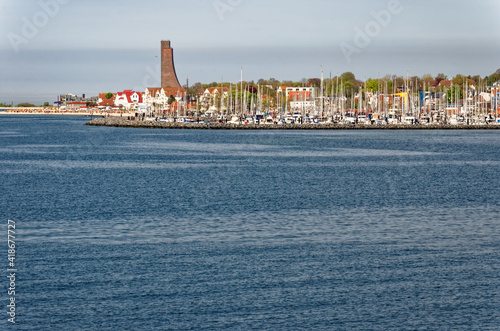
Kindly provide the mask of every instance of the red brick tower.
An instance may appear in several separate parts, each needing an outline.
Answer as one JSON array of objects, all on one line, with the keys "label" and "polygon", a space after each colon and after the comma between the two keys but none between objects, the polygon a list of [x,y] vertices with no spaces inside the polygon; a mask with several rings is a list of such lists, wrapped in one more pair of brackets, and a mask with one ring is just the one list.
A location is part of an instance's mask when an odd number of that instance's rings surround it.
[{"label": "red brick tower", "polygon": [[177,78],[174,65],[173,54],[173,50],[170,46],[170,41],[161,41],[161,83],[162,87],[181,87]]}]

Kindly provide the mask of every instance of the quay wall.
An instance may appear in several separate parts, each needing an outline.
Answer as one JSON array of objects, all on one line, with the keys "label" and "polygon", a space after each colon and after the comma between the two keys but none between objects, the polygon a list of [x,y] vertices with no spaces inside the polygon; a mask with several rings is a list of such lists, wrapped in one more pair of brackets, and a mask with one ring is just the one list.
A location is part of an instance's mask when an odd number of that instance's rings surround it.
[{"label": "quay wall", "polygon": [[243,124],[221,123],[201,123],[152,121],[144,121],[132,120],[116,117],[104,117],[94,119],[86,123],[86,125],[95,126],[121,127],[132,128],[167,129],[187,129],[210,130],[437,130],[483,130],[500,129],[500,125],[408,125],[404,124],[390,125],[369,125],[335,124],[331,123],[327,124]]}]

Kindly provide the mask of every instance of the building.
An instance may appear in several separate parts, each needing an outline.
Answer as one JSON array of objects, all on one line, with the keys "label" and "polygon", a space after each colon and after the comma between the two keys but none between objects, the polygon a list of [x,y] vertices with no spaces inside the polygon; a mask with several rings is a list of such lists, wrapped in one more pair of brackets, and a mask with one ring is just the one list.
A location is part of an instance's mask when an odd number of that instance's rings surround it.
[{"label": "building", "polygon": [[124,90],[126,91],[116,93],[115,100],[114,98],[114,103],[116,107],[125,108],[126,110],[137,109],[139,105],[142,105],[143,103],[142,93],[137,92],[130,90]]},{"label": "building", "polygon": [[99,98],[97,102],[97,105],[101,107],[115,107],[115,103],[116,93],[112,93],[112,97],[110,98],[106,98],[106,95],[109,93],[99,93]]},{"label": "building", "polygon": [[279,94],[282,93],[286,93],[286,91],[288,88],[292,88],[289,86],[279,86],[277,90],[278,95]]},{"label": "building", "polygon": [[[199,102],[201,106],[202,110],[207,110],[211,107],[209,106],[213,106],[217,103],[220,103],[220,96],[222,95],[224,99],[228,98],[230,88],[226,86],[227,87],[211,87],[206,89],[199,99]],[[222,106],[225,107],[225,104]]]},{"label": "building", "polygon": [[83,103],[87,105],[97,104],[99,98],[98,96],[86,97],[84,93],[82,96],[81,96],[69,93],[68,94],[60,95],[58,97],[58,101],[55,103],[61,106],[68,106],[70,102],[76,102]]},{"label": "building", "polygon": [[286,93],[289,103],[291,111],[307,111],[315,109],[316,103],[316,87],[286,87]]},{"label": "building", "polygon": [[143,95],[143,104],[150,106],[153,111],[162,111],[170,109],[169,100],[172,95],[175,99],[175,103],[181,101],[185,93],[185,89],[181,87],[174,88],[172,87],[155,87],[151,88],[147,88]]},{"label": "building", "polygon": [[67,102],[66,106],[62,106],[64,107],[66,111],[71,112],[76,112],[87,111],[87,102],[77,101],[70,101],[68,102]]},{"label": "building", "polygon": [[177,88],[181,87],[176,74],[174,63],[173,55],[173,51],[170,41],[161,41],[161,87],[168,87]]}]

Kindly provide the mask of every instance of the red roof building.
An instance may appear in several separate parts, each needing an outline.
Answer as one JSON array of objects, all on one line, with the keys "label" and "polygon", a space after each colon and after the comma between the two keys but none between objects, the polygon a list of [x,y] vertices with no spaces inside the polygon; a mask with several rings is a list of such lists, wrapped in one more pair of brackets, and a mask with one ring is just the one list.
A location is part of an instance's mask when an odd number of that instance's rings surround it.
[{"label": "red roof building", "polygon": [[106,96],[107,93],[99,93],[99,98],[97,103],[99,106],[103,106],[105,107],[110,106],[108,107],[113,107],[115,106],[115,102],[114,101],[116,96],[115,92],[111,98],[107,99]]},{"label": "red roof building", "polygon": [[142,93],[137,92],[130,90],[124,90],[126,91],[116,93],[115,102],[115,106],[120,107],[122,107],[128,109],[133,108],[133,107],[143,103],[143,100]]}]

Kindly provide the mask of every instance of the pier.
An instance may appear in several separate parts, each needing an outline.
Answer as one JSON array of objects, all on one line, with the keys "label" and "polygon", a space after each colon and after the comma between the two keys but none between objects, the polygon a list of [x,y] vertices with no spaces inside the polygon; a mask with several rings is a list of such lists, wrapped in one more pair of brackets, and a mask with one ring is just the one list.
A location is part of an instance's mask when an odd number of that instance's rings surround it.
[{"label": "pier", "polygon": [[131,128],[166,129],[216,130],[491,130],[500,129],[500,125],[491,124],[489,125],[462,125],[440,124],[423,125],[399,124],[372,125],[366,124],[346,124],[324,123],[314,124],[310,123],[298,124],[246,124],[228,123],[206,122],[172,122],[149,120],[131,120],[119,117],[103,117],[94,119],[86,123],[86,125],[95,126],[101,126]]}]

